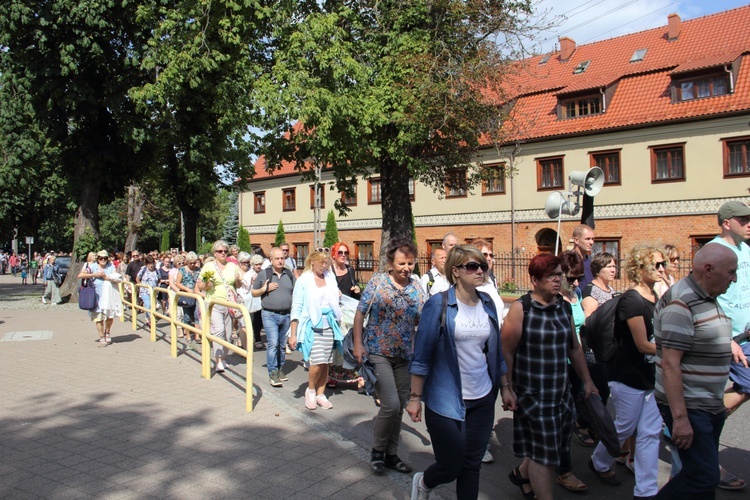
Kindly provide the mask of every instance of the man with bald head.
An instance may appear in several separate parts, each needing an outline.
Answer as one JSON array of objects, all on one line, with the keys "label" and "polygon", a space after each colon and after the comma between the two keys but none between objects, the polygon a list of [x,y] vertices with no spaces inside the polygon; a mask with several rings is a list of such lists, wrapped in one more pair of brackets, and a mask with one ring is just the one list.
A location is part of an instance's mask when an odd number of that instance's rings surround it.
[{"label": "man with bald head", "polygon": [[720,480],[718,453],[719,438],[725,421],[724,388],[727,382],[732,358],[732,322],[717,300],[737,278],[738,259],[732,249],[718,243],[709,243],[699,250],[694,257],[692,273],[668,289],[656,305],[654,317],[654,331],[656,347],[656,373],[655,394],[657,402],[674,444],[678,448],[682,469],[657,494],[656,499],[713,499]]},{"label": "man with bald head", "polygon": [[434,295],[448,289],[450,285],[447,280],[444,269],[447,256],[447,251],[442,248],[437,248],[432,251],[431,258],[432,267],[426,274],[422,276],[421,281],[422,289],[430,296]]},{"label": "man with bald head", "polygon": [[442,243],[442,247],[446,253],[450,251],[450,249],[458,243],[458,237],[454,233],[450,232],[444,236]]}]

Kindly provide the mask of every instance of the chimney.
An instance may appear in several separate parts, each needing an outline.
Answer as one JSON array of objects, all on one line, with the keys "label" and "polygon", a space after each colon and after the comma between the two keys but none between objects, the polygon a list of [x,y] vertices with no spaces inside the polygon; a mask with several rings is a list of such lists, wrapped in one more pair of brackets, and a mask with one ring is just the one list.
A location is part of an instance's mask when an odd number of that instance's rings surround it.
[{"label": "chimney", "polygon": [[679,15],[675,13],[668,15],[668,40],[671,41],[677,40],[681,31],[681,19]]},{"label": "chimney", "polygon": [[563,62],[568,60],[572,55],[576,48],[576,44],[575,41],[568,37],[563,37],[559,39],[560,47],[560,58]]}]

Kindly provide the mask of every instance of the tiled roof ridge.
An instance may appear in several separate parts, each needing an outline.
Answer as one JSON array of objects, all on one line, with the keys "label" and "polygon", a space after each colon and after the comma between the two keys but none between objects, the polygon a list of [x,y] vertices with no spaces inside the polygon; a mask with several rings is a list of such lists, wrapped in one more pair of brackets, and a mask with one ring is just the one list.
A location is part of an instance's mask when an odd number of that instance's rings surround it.
[{"label": "tiled roof ridge", "polygon": [[[668,29],[668,24],[663,24],[656,27],[615,36],[587,43],[580,44],[576,43],[576,50],[586,47],[590,47],[599,44],[609,43],[619,39],[632,37],[657,30],[664,30]],[[688,19],[681,19],[681,23],[684,25],[705,21],[712,17],[728,15],[734,11],[746,9],[750,9],[750,5],[745,5],[726,10]],[[561,52],[559,48],[554,50],[535,55],[525,59],[524,61],[530,61],[548,55],[552,56],[557,55]]]}]

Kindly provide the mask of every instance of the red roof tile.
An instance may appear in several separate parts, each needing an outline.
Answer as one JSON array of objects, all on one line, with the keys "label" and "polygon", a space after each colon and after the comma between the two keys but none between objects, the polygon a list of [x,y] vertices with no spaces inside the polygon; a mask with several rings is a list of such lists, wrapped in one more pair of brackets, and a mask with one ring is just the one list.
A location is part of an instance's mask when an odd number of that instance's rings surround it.
[{"label": "red roof tile", "polygon": [[[505,136],[510,140],[530,140],[562,135],[586,133],[639,125],[750,110],[750,38],[748,30],[750,23],[750,5],[740,8],[683,22],[677,40],[668,41],[666,26],[589,44],[578,46],[567,62],[561,62],[558,52],[544,64],[539,64],[544,55],[525,60],[523,69],[508,77],[505,88],[515,103],[506,129],[516,131]],[[725,65],[742,56],[733,94],[672,104],[670,88],[672,72],[684,72]],[[558,119],[556,111],[559,95],[607,87],[616,83],[616,89],[602,114],[563,120]],[[642,61],[630,63],[634,51],[648,49]],[[583,61],[591,61],[583,73],[574,74],[573,70]]]}]

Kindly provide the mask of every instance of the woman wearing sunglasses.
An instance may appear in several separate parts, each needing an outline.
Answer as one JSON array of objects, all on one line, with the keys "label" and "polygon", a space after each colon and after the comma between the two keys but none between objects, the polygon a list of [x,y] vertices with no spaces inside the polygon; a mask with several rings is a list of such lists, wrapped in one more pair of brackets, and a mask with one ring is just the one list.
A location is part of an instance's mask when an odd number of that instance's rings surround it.
[{"label": "woman wearing sunglasses", "polygon": [[[205,291],[207,300],[218,299],[228,301],[231,293],[230,288],[235,289],[240,286],[242,278],[239,267],[228,260],[229,252],[229,246],[224,240],[216,240],[211,247],[214,260],[205,264],[201,270],[196,286],[196,290]],[[231,344],[232,319],[226,306],[214,305],[210,317],[210,334]],[[229,350],[216,342],[212,346],[212,354],[215,359],[215,371],[222,374],[225,370],[225,360]]]},{"label": "woman wearing sunglasses", "polygon": [[504,321],[502,332],[502,346],[508,370],[511,375],[510,389],[515,395],[517,407],[513,419],[514,438],[513,453],[524,461],[509,474],[511,482],[520,488],[524,497],[529,499],[552,500],[555,474],[569,448],[574,416],[574,406],[568,375],[568,359],[583,383],[585,398],[598,392],[590,377],[582,350],[575,333],[571,308],[561,295],[564,276],[559,257],[549,254],[539,254],[532,259],[528,268],[533,288],[530,292],[513,303]]},{"label": "woman wearing sunglasses", "polygon": [[422,420],[422,401],[425,405],[424,416],[435,454],[435,462],[424,472],[416,473],[413,478],[412,499],[417,498],[438,485],[456,481],[457,499],[476,499],[479,491],[479,472],[495,419],[494,411],[497,395],[501,391],[504,408],[515,409],[515,399],[509,387],[500,339],[500,320],[494,300],[487,294],[477,290],[488,281],[488,264],[481,251],[473,245],[456,245],[449,251],[445,265],[445,274],[451,286],[447,291],[436,294],[428,300],[423,309],[414,347],[414,355],[409,368],[411,375],[411,393],[406,409],[413,422]]},{"label": "woman wearing sunglasses", "polygon": [[[641,245],[633,248],[629,254],[625,268],[628,279],[635,284],[624,293],[618,304],[614,335],[619,343],[610,372],[609,388],[616,412],[615,425],[621,445],[631,436],[635,435],[634,469],[636,482],[633,494],[635,498],[648,498],[657,494],[659,447],[662,419],[654,397],[655,370],[654,359],[656,352],[653,329],[653,316],[657,298],[653,286],[664,278],[665,260],[660,249],[649,245]],[[616,485],[620,483],[613,468],[614,460],[608,453],[601,441],[593,453],[589,466],[604,484]]]}]

